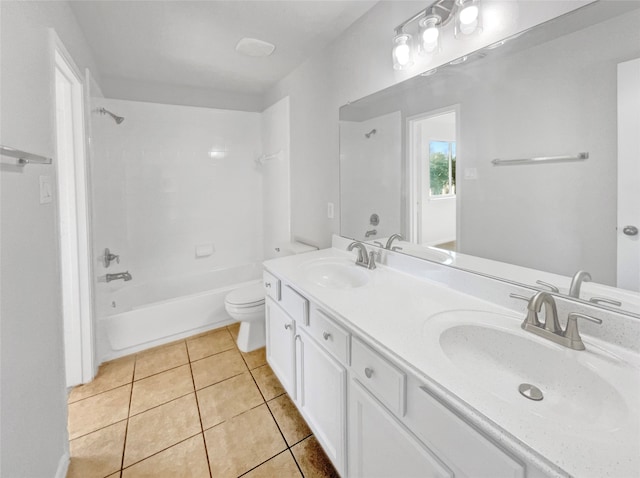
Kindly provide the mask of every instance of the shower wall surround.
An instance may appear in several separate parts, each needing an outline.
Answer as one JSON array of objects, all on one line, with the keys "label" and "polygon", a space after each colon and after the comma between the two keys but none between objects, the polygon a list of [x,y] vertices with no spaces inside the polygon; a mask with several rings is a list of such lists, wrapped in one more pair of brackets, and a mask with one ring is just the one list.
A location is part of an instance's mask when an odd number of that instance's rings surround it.
[{"label": "shower wall surround", "polygon": [[290,176],[289,172],[290,126],[289,112],[290,110],[289,97],[286,97],[264,110],[261,114],[261,127],[262,149],[264,157],[269,158],[263,161],[260,167],[262,175],[262,188],[264,259],[279,257],[276,248],[290,241],[291,236],[290,217],[291,206],[290,201]]},{"label": "shower wall surround", "polygon": [[[120,256],[120,264],[112,264],[108,270],[98,263],[97,307],[99,316],[109,307],[100,291],[109,292],[122,287],[123,283],[118,281],[107,284],[99,280],[107,272],[129,270],[137,285],[157,277],[172,277],[195,274],[221,267],[259,261],[263,259],[262,205],[262,177],[255,161],[262,153],[261,140],[261,114],[255,113],[94,98],[94,103],[126,118],[119,126],[108,117],[92,114],[92,157],[94,247],[97,255],[107,247]],[[213,244],[214,253],[210,256],[196,258],[195,246]]]},{"label": "shower wall surround", "polygon": [[[344,121],[340,123],[340,138],[345,147],[340,151],[341,173],[341,181],[358,186],[348,191],[343,191],[342,202],[356,205],[348,209],[342,207],[341,214],[342,224],[348,225],[354,236],[344,235],[350,237],[359,237],[364,235],[366,231],[377,231],[375,235],[370,236],[370,240],[389,236],[401,230],[400,217],[397,213],[400,207],[402,179],[401,174],[402,169],[401,164],[402,139],[401,116],[399,112],[394,112],[361,122]],[[379,225],[372,224],[369,217],[373,214],[379,215]],[[380,183],[385,187],[379,188]]]}]

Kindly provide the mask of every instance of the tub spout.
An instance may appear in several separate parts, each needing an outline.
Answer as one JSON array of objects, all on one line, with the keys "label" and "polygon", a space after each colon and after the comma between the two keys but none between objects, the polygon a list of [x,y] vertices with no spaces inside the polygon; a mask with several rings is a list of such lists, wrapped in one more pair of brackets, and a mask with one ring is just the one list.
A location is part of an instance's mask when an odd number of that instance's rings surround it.
[{"label": "tub spout", "polygon": [[106,274],[106,282],[109,282],[115,280],[119,280],[121,279],[125,281],[129,281],[133,279],[132,278],[131,274],[127,271],[123,272],[110,274]]}]

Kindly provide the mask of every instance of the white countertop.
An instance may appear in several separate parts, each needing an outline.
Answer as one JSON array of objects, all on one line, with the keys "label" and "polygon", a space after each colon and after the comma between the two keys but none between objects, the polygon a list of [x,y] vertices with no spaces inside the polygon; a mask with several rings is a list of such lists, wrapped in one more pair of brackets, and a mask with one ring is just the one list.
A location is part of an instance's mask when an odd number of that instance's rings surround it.
[{"label": "white countertop", "polygon": [[[609,476],[618,478],[640,476],[640,362],[637,356],[627,350],[593,339],[584,339],[588,350],[580,352],[566,349],[561,352],[568,359],[576,359],[586,367],[606,366],[605,374],[616,384],[615,398],[632,412],[622,417],[609,417],[612,426],[604,431],[597,427],[598,417],[578,415],[574,426],[560,426],[550,417],[536,413],[533,402],[522,400],[522,404],[507,403],[498,396],[477,385],[441,353],[437,353],[439,337],[433,333],[436,322],[428,323],[432,316],[450,310],[469,310],[490,312],[513,324],[512,332],[531,340],[545,340],[521,330],[519,325],[523,318],[513,311],[455,290],[441,283],[416,277],[385,266],[370,271],[370,281],[362,288],[334,289],[320,286],[306,279],[302,265],[310,261],[331,258],[352,260],[355,254],[333,249],[319,251],[264,262],[267,270],[292,284],[311,301],[321,306],[365,338],[381,346],[383,350],[401,361],[429,384],[439,388],[442,396],[460,414],[506,448],[527,460],[532,460],[543,470],[550,474],[601,477]],[[567,415],[576,414],[574,405],[569,400],[566,404]],[[558,363],[558,379],[562,380],[563,363]],[[620,390],[619,383],[625,383],[624,390]]]}]

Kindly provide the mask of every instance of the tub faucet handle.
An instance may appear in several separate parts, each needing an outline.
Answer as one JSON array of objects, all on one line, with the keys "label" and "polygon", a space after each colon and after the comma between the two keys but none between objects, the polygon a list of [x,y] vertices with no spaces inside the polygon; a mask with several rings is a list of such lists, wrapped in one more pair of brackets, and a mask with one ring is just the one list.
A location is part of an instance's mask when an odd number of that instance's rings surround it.
[{"label": "tub faucet handle", "polygon": [[108,249],[110,248],[105,248],[104,254],[103,256],[104,264],[105,268],[108,268],[113,261],[114,261],[119,264],[120,260],[119,255],[114,254]]}]

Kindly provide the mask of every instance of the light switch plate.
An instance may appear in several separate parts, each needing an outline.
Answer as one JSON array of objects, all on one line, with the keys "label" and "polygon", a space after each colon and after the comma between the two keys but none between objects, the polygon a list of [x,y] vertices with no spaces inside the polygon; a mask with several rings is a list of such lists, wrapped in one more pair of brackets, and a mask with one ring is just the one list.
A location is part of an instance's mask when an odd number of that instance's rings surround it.
[{"label": "light switch plate", "polygon": [[333,219],[334,217],[334,203],[330,202],[328,203],[327,204],[327,216],[329,219]]},{"label": "light switch plate", "polygon": [[39,175],[40,204],[44,204],[51,203],[53,199],[52,186],[51,181],[51,177],[46,175]]}]

